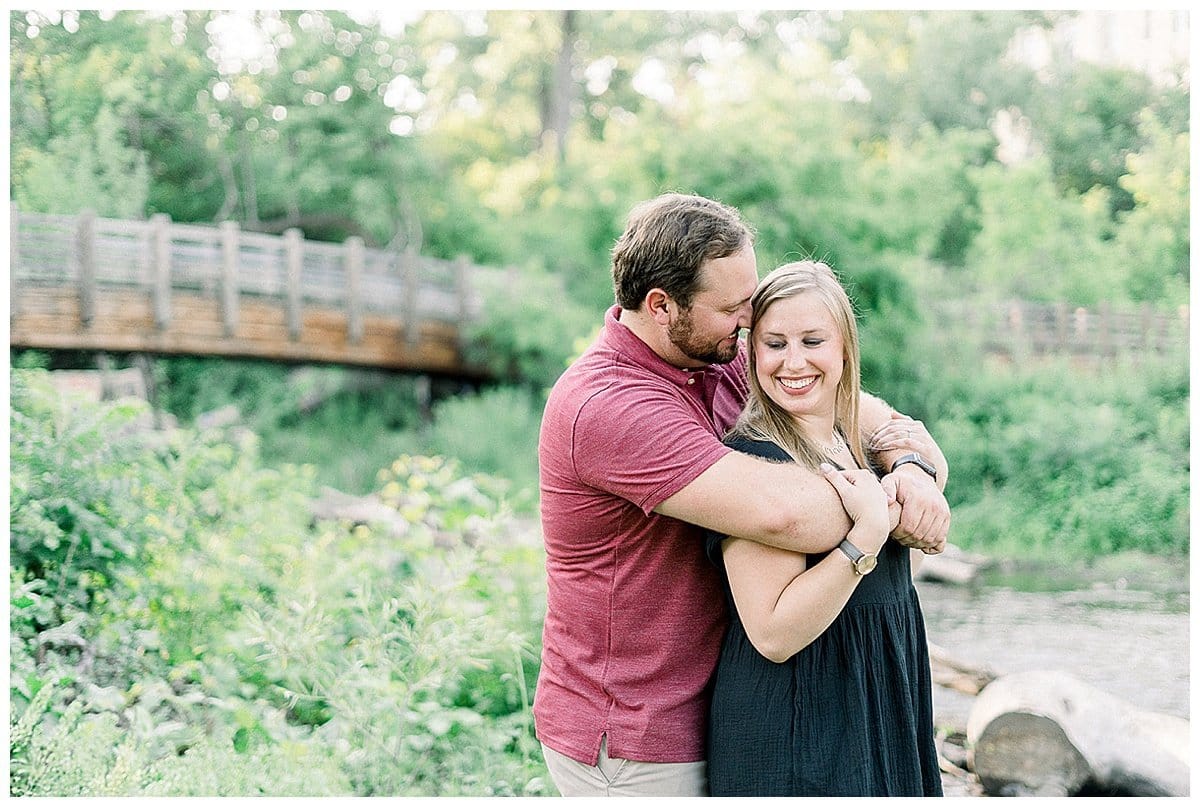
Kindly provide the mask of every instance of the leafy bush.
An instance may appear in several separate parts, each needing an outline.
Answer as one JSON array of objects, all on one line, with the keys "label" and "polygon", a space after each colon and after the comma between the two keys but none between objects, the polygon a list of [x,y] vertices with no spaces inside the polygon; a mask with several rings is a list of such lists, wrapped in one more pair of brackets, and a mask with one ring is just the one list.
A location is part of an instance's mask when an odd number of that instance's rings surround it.
[{"label": "leafy bush", "polygon": [[154,747],[127,731],[114,713],[84,714],[82,701],[75,700],[53,725],[43,721],[54,686],[49,684],[10,730],[10,796],[86,797],[91,796],[323,796],[347,794],[349,785],[337,762],[313,741],[259,742],[249,746],[238,742],[236,733],[224,729],[212,738],[204,738],[179,755],[155,753]]},{"label": "leafy bush", "polygon": [[521,274],[499,273],[479,276],[480,294],[488,301],[483,316],[469,327],[464,355],[467,361],[489,368],[497,378],[536,390],[550,387],[566,367],[575,339],[585,334],[603,314],[599,311],[590,311],[567,297],[560,280],[543,273],[530,272]]},{"label": "leafy bush", "polygon": [[972,351],[966,338],[952,351],[948,344],[928,354],[944,358],[958,354],[963,362],[928,374],[922,416],[946,453],[952,470],[946,492],[954,513],[950,540],[998,554],[1055,556],[1070,552],[1091,558],[1126,549],[1182,556],[1188,553],[1188,366],[1180,354],[1113,361],[1094,367],[1073,367],[1064,359],[1035,359],[1011,365]]},{"label": "leafy bush", "polygon": [[[306,502],[314,493],[311,468],[262,469],[252,435],[230,444],[219,433],[156,432],[138,425],[140,406],[58,400],[41,372],[13,372],[13,563],[10,598],[13,795],[533,795],[546,789],[545,771],[532,730],[529,695],[536,676],[543,595],[540,544],[505,505],[507,483],[463,473],[457,462],[404,456],[379,473],[378,496],[394,515],[379,524],[313,521]],[[43,517],[52,477],[71,496],[66,511],[93,514],[69,524]],[[75,543],[92,553],[58,551],[81,521],[89,531]],[[102,554],[110,530],[119,530],[125,544]],[[112,482],[109,464],[119,464],[123,483]],[[99,433],[123,437],[102,446]]]},{"label": "leafy bush", "polygon": [[70,401],[60,397],[50,384],[46,373],[13,373],[11,388],[11,467],[10,562],[35,577],[53,581],[65,603],[86,608],[98,591],[106,587],[120,568],[136,555],[146,534],[124,504],[140,494],[139,481],[124,472],[140,451],[135,442],[124,438],[135,428],[136,419],[149,413],[144,405],[130,402],[94,410],[82,416],[72,416]]},{"label": "leafy bush", "polygon": [[531,512],[536,503],[538,480],[537,446],[544,399],[542,395],[513,387],[497,387],[473,396],[448,397],[434,407],[434,422],[427,441],[431,453],[455,458],[474,472],[489,474],[512,483],[512,507]]}]

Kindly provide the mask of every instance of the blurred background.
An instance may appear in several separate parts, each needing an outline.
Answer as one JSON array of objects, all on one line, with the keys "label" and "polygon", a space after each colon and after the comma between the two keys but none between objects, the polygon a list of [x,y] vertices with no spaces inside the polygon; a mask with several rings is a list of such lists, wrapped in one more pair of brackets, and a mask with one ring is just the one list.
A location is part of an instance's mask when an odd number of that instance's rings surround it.
[{"label": "blurred background", "polygon": [[[760,273],[801,256],[826,260],[847,283],[861,315],[864,387],[927,424],[950,460],[951,540],[978,574],[965,583],[922,583],[932,640],[1002,670],[1043,664],[1093,672],[1093,683],[1154,710],[1188,716],[1190,32],[1186,11],[988,11],[705,12],[499,11],[17,12],[10,13],[10,199],[20,215],[199,225],[235,222],[244,238],[299,230],[305,240],[494,268],[503,274],[459,327],[466,373],[131,351],[10,346],[10,526],[11,790],[14,795],[551,795],[528,711],[537,672],[543,585],[537,518],[537,431],[547,389],[596,332],[612,297],[608,254],[633,204],[667,190],[699,193],[737,207],[757,230]],[[69,373],[137,369],[135,397],[122,397]],[[961,732],[961,709],[947,704],[943,732]],[[1129,652],[1090,666],[1115,641]],[[13,249],[12,306],[21,301]]]}]

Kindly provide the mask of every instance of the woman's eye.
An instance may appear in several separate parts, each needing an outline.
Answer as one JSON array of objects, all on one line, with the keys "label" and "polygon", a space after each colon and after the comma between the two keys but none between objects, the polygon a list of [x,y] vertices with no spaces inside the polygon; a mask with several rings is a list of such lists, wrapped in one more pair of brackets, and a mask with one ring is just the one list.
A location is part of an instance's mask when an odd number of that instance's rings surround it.
[{"label": "woman's eye", "polygon": [[818,346],[822,344],[824,340],[820,339],[807,339],[802,343],[806,346],[810,347],[814,347]]},{"label": "woman's eye", "polygon": [[778,342],[767,342],[766,345],[769,349],[777,350],[782,348],[785,346],[784,343]]}]

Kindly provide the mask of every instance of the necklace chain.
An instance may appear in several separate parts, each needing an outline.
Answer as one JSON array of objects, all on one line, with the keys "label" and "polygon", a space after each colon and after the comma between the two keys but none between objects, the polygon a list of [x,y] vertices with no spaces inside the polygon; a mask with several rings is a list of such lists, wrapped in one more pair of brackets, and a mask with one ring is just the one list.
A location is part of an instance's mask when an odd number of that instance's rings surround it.
[{"label": "necklace chain", "polygon": [[832,456],[840,453],[843,448],[848,449],[848,445],[839,432],[834,430],[834,441],[832,445],[821,445],[822,449],[827,456]]}]

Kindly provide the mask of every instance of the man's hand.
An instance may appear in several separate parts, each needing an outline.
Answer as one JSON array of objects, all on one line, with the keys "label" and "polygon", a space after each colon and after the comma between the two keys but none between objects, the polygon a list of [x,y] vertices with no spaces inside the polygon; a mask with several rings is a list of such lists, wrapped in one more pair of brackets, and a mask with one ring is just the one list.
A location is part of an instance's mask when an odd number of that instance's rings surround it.
[{"label": "man's hand", "polygon": [[891,535],[899,544],[920,550],[926,554],[938,554],[944,550],[950,522],[950,511],[944,496],[932,478],[920,469],[907,463],[884,477],[881,482],[890,500],[900,505],[900,519]]}]

